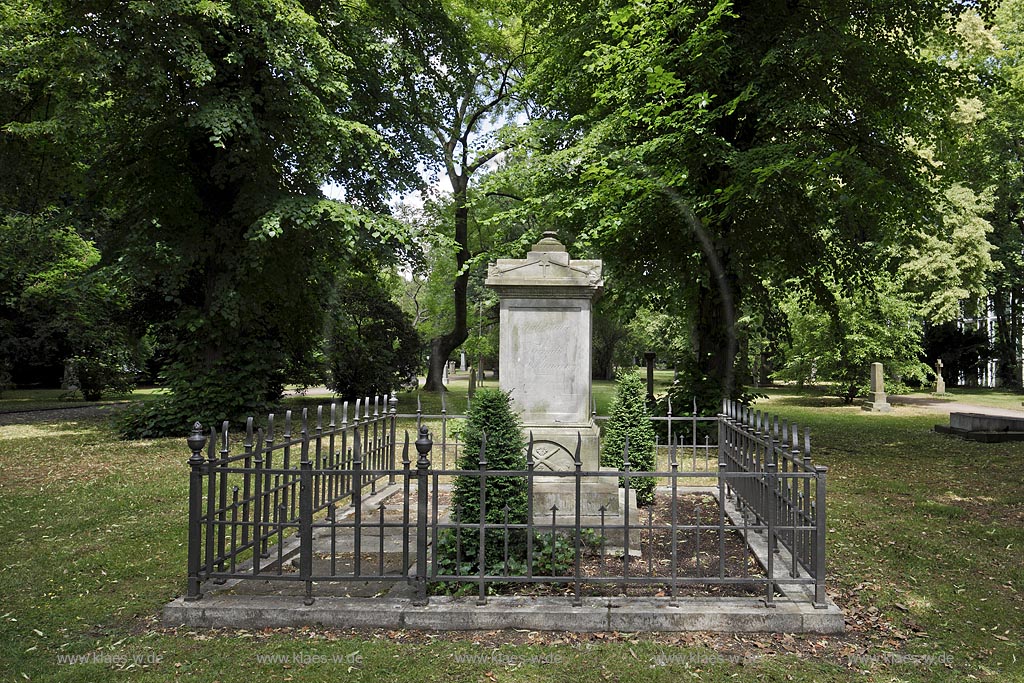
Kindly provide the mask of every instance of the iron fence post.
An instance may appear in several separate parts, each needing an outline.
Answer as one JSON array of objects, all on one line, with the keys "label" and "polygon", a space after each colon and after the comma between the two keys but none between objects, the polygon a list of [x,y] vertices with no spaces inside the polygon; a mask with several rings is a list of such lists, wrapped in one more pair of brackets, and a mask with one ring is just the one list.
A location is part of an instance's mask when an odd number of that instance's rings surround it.
[{"label": "iron fence post", "polygon": [[185,601],[195,601],[201,599],[199,572],[201,563],[200,559],[202,544],[202,496],[204,459],[202,452],[206,442],[206,438],[202,430],[202,426],[198,421],[194,423],[192,431],[186,440],[192,455],[189,459],[190,473],[189,483],[188,560],[188,580]]},{"label": "iron fence post", "polygon": [[671,570],[672,582],[670,596],[672,604],[676,604],[678,595],[678,499],[678,463],[676,457],[676,445],[669,443],[669,456],[671,472],[671,497],[670,501],[671,517]]},{"label": "iron fence post", "polygon": [[429,454],[433,445],[426,427],[421,425],[419,429],[419,437],[415,443],[418,455],[417,466],[417,493],[418,497],[417,506],[417,560],[415,581],[416,589],[416,597],[413,604],[420,606],[428,605],[427,586],[427,529],[428,473],[430,466]]},{"label": "iron fence post", "polygon": [[390,396],[389,403],[390,433],[389,464],[389,485],[396,483],[396,447],[397,449],[396,436],[397,406],[398,400],[394,392]]},{"label": "iron fence post", "polygon": [[768,445],[766,453],[765,472],[765,502],[764,513],[766,517],[767,555],[767,564],[766,569],[767,577],[766,606],[775,608],[774,597],[774,557],[777,551],[776,527],[777,499],[777,466],[774,441],[769,434],[767,437]]},{"label": "iron fence post", "polygon": [[481,433],[481,441],[478,464],[479,470],[479,517],[478,540],[478,561],[479,577],[477,605],[481,606],[486,605],[486,549],[485,545],[486,539],[486,471],[487,467],[486,452],[486,445],[487,439],[486,430]]},{"label": "iron fence post", "polygon": [[410,564],[409,560],[410,502],[411,472],[411,462],[409,458],[409,449],[410,443],[408,430],[405,431],[402,459],[403,471],[403,559],[402,570],[406,577],[407,583],[411,583],[411,577],[409,577],[408,571]]},{"label": "iron fence post", "polygon": [[264,496],[263,483],[264,476],[262,472],[264,462],[263,458],[264,438],[262,429],[257,429],[256,448],[254,460],[253,487],[254,486],[252,524],[253,528],[252,535],[253,560],[252,565],[252,572],[254,576],[260,572],[260,561],[263,555],[260,551],[262,542],[264,518],[262,513]]},{"label": "iron fence post", "polygon": [[533,525],[534,521],[533,506],[533,494],[535,471],[535,463],[533,455],[533,443],[534,441],[532,429],[529,434],[527,454],[527,532],[526,540],[527,550],[527,562],[526,571],[528,579],[533,577]]},{"label": "iron fence post", "polygon": [[[227,495],[228,481],[227,471],[229,451],[229,421],[225,420],[222,425],[220,457],[218,462],[217,473],[219,487],[218,508],[217,554],[220,559],[217,567],[220,572],[225,572],[226,530]],[[216,579],[214,583],[221,584],[225,583],[226,579],[222,578]]]},{"label": "iron fence post", "polygon": [[826,560],[826,505],[825,501],[826,487],[826,475],[829,469],[825,466],[815,466],[816,480],[815,519],[816,524],[815,553],[816,557],[815,566],[815,598],[813,606],[817,609],[827,609],[827,600],[825,588]]},{"label": "iron fence post", "polygon": [[582,442],[581,434],[578,430],[578,436],[574,459],[575,520],[574,557],[574,589],[573,606],[582,606],[581,585],[581,556],[582,552],[581,543],[581,496],[582,474],[581,446]]},{"label": "iron fence post", "polygon": [[215,544],[216,532],[216,469],[217,461],[216,440],[217,436],[215,427],[210,427],[210,434],[207,444],[207,458],[204,475],[206,476],[207,492],[205,520],[205,560],[202,565],[206,568],[207,579],[215,571],[216,548]]},{"label": "iron fence post", "polygon": [[[718,467],[719,513],[719,550],[720,578],[725,578],[725,540],[726,514],[725,510],[726,500],[726,480],[727,464],[720,453]],[[673,525],[676,523],[673,518]]]},{"label": "iron fence post", "polygon": [[[727,451],[726,442],[726,424],[728,407],[728,399],[723,399],[722,410],[717,417],[718,427],[718,459],[720,463],[720,478],[722,470],[721,465],[723,461],[723,450]],[[723,494],[720,500],[720,503],[723,507],[725,503],[725,497]]]},{"label": "iron fence post", "polygon": [[[361,554],[362,500],[363,472],[362,449],[359,433],[359,427],[353,425],[352,485],[351,504],[353,508],[353,573],[357,578],[361,573]],[[356,414],[358,419],[358,409]]]},{"label": "iron fence post", "polygon": [[631,464],[629,458],[629,435],[627,431],[624,439],[622,472],[624,482],[623,486],[624,490],[624,509],[623,514],[624,524],[623,553],[623,587],[622,592],[628,595],[627,588],[628,575],[629,571],[630,549],[630,470]]},{"label": "iron fence post", "polygon": [[313,499],[312,464],[308,458],[308,442],[304,441],[302,447],[302,458],[300,462],[299,512],[300,560],[299,564],[300,578],[304,581],[305,591],[304,605],[313,604],[311,575],[312,571],[313,542],[312,533]]}]

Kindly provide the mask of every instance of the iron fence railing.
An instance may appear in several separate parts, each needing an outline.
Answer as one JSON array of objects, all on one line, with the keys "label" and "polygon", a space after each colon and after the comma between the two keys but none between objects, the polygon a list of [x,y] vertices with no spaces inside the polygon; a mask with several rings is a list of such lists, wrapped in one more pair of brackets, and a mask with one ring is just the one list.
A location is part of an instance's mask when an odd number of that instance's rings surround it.
[{"label": "iron fence railing", "polygon": [[[689,587],[710,586],[762,595],[766,606],[775,604],[777,590],[802,584],[812,589],[814,606],[825,606],[825,468],[811,465],[807,430],[801,441],[797,427],[727,401],[717,418],[687,418],[693,428],[691,444],[680,446],[679,432],[665,449],[667,461],[653,472],[632,470],[626,445],[622,470],[584,471],[578,447],[571,470],[555,471],[535,469],[531,443],[524,470],[490,470],[482,446],[473,470],[448,466],[447,457],[458,457],[458,441],[448,451],[448,415],[415,414],[419,434],[413,454],[407,432],[401,447],[396,440],[396,400],[358,403],[350,421],[347,405],[317,408],[314,420],[305,409],[297,426],[286,413],[282,432],[276,439],[273,415],[255,434],[250,418],[238,453],[232,453],[228,424],[204,434],[198,423],[189,439],[191,472],[189,498],[188,600],[201,599],[203,583],[251,579],[302,583],[307,604],[313,601],[314,584],[359,581],[411,584],[417,602],[426,603],[434,590],[473,591],[482,603],[492,591],[557,586],[578,604],[585,594],[652,586],[673,600]],[[516,519],[488,502],[489,482],[506,477],[522,479],[529,513]],[[584,488],[610,476],[621,480],[621,510],[583,510]],[[655,504],[637,509],[628,504],[639,477],[656,479]],[[709,464],[710,444],[697,444],[697,419],[718,422],[716,462]],[[534,510],[536,491],[560,481],[562,509]],[[475,494],[476,514],[473,518],[449,499],[452,480]],[[755,563],[749,540],[754,536],[767,539],[768,552]],[[441,419],[441,442],[433,443],[424,421]],[[713,486],[688,486],[712,479]]]},{"label": "iron fence railing", "polygon": [[[211,427],[208,439],[197,422],[188,440],[191,451],[189,497],[188,598],[196,598],[201,580],[223,581],[250,576],[267,577],[266,566],[273,566],[278,578],[295,580],[284,574],[285,537],[298,533],[301,544],[309,545],[314,516],[323,513],[333,517],[340,503],[359,497],[367,486],[372,494],[383,477],[394,484],[396,400],[375,396],[371,415],[369,398],[357,401],[350,421],[347,401],[339,412],[336,403],[329,406],[325,425],[324,406],[318,406],[312,426],[307,408],[302,411],[298,434],[294,433],[292,411],[286,411],[279,435],[274,413],[254,434],[253,418],[248,418],[241,453],[232,453],[229,423],[225,421],[219,434]],[[354,507],[357,520],[362,507]],[[278,557],[271,559],[272,549]]]},{"label": "iron fence railing", "polygon": [[[727,472],[741,472],[755,475],[734,480],[730,485],[743,514],[751,517],[767,531],[769,547],[768,562],[773,563],[780,543],[788,550],[791,558],[790,576],[797,576],[801,568],[815,579],[815,603],[824,604],[826,512],[825,497],[827,467],[814,465],[810,458],[810,430],[805,428],[801,439],[799,426],[731,401],[725,401],[719,420],[719,464]],[[775,567],[769,565],[766,570],[771,575]]]}]

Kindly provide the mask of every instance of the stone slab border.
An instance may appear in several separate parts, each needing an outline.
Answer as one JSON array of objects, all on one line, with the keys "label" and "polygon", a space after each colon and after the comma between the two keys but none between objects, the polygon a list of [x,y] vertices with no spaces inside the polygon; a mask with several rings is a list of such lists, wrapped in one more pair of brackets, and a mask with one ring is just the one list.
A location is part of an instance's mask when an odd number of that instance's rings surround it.
[{"label": "stone slab border", "polygon": [[336,628],[373,628],[448,631],[518,629],[545,631],[597,632],[692,631],[817,633],[834,634],[844,631],[844,614],[833,604],[823,611],[808,604],[778,600],[775,608],[766,608],[761,600],[750,598],[679,598],[674,606],[668,598],[584,598],[581,606],[575,607],[562,597],[489,597],[487,605],[477,606],[474,597],[432,597],[428,606],[414,606],[409,599],[320,597],[309,607],[293,596],[211,595],[198,602],[186,602],[180,597],[164,607],[162,618],[165,625],[198,628],[271,628],[309,626]]}]

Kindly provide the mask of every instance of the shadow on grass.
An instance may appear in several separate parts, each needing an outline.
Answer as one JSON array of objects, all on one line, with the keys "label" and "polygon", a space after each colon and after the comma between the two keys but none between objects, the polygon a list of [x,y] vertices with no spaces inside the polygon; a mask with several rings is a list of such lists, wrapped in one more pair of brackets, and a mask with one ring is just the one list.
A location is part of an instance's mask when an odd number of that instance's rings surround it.
[{"label": "shadow on grass", "polygon": [[790,406],[812,408],[840,408],[855,405],[855,403],[845,403],[841,397],[813,389],[798,393],[793,390],[767,388],[759,390],[765,392],[773,406]]}]

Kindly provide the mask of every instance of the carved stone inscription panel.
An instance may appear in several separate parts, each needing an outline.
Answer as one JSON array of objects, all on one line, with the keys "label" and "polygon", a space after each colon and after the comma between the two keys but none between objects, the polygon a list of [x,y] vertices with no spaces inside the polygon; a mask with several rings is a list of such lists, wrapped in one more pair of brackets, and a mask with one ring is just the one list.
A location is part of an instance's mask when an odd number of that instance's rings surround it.
[{"label": "carved stone inscription panel", "polygon": [[501,311],[501,387],[509,391],[526,424],[580,424],[590,421],[590,368],[591,338],[589,301],[581,300],[544,301],[532,300],[504,300]]}]

